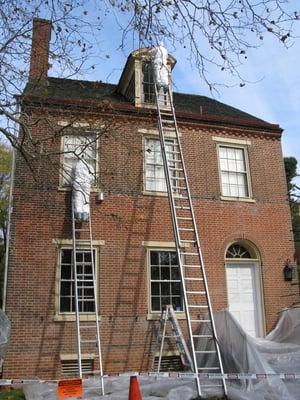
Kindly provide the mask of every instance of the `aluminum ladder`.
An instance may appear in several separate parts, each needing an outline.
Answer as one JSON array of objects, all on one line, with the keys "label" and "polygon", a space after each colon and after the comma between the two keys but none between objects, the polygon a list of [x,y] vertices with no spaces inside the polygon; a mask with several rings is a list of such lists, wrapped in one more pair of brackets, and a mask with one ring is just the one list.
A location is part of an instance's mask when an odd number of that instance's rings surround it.
[{"label": "aluminum ladder", "polygon": [[[208,384],[200,383],[199,373],[223,373],[223,366],[216,331],[201,248],[187,176],[172,97],[170,87],[159,89],[154,82],[154,87],[158,118],[159,133],[164,170],[173,228],[178,262],[180,269],[182,289],[184,301],[184,307],[190,343],[192,362],[192,370],[196,375],[196,383],[198,395],[202,399],[202,391],[206,388],[220,386],[224,396],[228,396],[225,379],[218,379],[217,384]],[[194,332],[205,323],[206,333]],[[167,149],[166,142],[171,137],[173,141],[171,151],[169,142]],[[207,342],[209,346],[209,351],[206,347]]]},{"label": "aluminum ladder", "polygon": [[[158,330],[157,339],[160,348],[157,371],[159,374],[161,365],[163,351],[165,339],[172,338],[174,339],[176,346],[180,355],[181,361],[185,368],[192,369],[192,361],[189,350],[175,313],[172,305],[167,305],[163,311],[162,311]],[[167,326],[168,324],[171,330],[171,335],[167,335]]]},{"label": "aluminum ladder", "polygon": [[[99,363],[99,370],[94,368],[93,374],[100,374],[101,395],[105,395],[104,388],[103,366],[101,350],[100,329],[98,309],[97,298],[97,289],[95,265],[95,260],[92,242],[92,225],[90,215],[87,222],[77,222],[75,218],[74,206],[72,197],[72,241],[73,247],[72,256],[72,260],[74,279],[75,308],[76,320],[77,344],[78,366],[79,377],[82,378],[84,374],[82,360],[82,353],[84,348],[91,349],[92,345],[96,346]],[[77,255],[83,251],[89,255],[88,259],[90,260],[91,272],[85,274],[82,266],[80,272],[80,263],[77,259]],[[93,303],[93,310],[88,312],[90,319],[89,321],[81,321],[80,316],[85,300]],[[85,296],[85,290],[89,290],[89,295]]]}]

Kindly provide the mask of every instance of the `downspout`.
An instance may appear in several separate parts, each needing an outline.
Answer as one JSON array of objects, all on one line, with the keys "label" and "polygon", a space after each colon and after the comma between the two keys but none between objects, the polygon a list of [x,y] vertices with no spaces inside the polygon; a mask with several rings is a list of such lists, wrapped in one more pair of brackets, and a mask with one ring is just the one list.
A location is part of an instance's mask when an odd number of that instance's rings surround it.
[{"label": "downspout", "polygon": [[[6,306],[7,286],[8,273],[10,244],[11,224],[11,219],[13,208],[13,188],[14,184],[15,166],[15,149],[13,146],[12,151],[11,172],[10,181],[9,202],[8,211],[7,234],[5,254],[5,262],[4,277],[3,288],[2,305],[2,309],[5,313]],[[16,109],[16,114],[19,115],[19,104],[17,104]],[[17,121],[15,124],[15,130],[17,127]]]}]

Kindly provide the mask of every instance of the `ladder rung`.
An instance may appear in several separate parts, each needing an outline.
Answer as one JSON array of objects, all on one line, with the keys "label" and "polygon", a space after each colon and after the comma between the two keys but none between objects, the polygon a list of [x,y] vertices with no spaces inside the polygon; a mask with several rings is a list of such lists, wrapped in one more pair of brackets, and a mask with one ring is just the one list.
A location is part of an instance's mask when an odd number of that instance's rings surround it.
[{"label": "ladder rung", "polygon": [[[170,170],[175,171],[183,172],[183,169],[182,168],[170,167],[169,168]],[[172,160],[171,160],[172,162],[174,161]]]},{"label": "ladder rung", "polygon": [[[181,190],[187,191],[187,187],[177,186],[172,186],[172,189]],[[175,179],[176,181],[176,178]]]},{"label": "ladder rung", "polygon": [[191,264],[193,265],[189,264],[183,264],[183,267],[196,268],[201,268],[201,265],[199,265]]},{"label": "ladder rung", "polygon": [[214,350],[195,350],[195,353],[204,354],[214,354],[217,352]]},{"label": "ladder rung", "polygon": [[196,243],[196,241],[194,240],[182,240],[182,239],[179,241],[186,243]]},{"label": "ladder rung", "polygon": [[187,294],[201,294],[202,295],[207,293],[204,291],[186,291]]},{"label": "ladder rung", "polygon": [[192,335],[192,337],[203,338],[213,338],[213,336],[211,335]]},{"label": "ladder rung", "polygon": [[97,343],[97,340],[95,339],[88,340],[86,339],[81,339],[81,343]]},{"label": "ladder rung", "polygon": [[175,124],[174,120],[171,120],[161,119],[161,122],[166,123],[168,123]]},{"label": "ladder rung", "polygon": [[80,329],[92,329],[93,327],[93,329],[97,327],[96,324],[94,325],[80,325]]},{"label": "ladder rung", "polygon": [[[189,200],[189,197],[183,196],[181,196],[176,199],[180,200]],[[173,178],[177,180],[181,178],[179,178]],[[182,178],[182,179],[186,179],[184,178]]]},{"label": "ladder rung", "polygon": [[190,217],[177,217],[177,219],[184,220],[192,220],[192,218]]},{"label": "ladder rung", "polygon": [[[220,370],[220,367],[199,367],[196,369],[201,370]],[[216,379],[218,379],[217,377]]]},{"label": "ladder rung", "polygon": [[198,256],[198,253],[194,253],[180,252],[182,255],[187,255]]},{"label": "ladder rung", "polygon": [[186,231],[193,231],[194,233],[194,229],[192,228],[179,228],[179,230]]},{"label": "ladder rung", "polygon": [[75,228],[75,232],[88,232],[91,230],[87,229],[81,229]]},{"label": "ladder rung", "polygon": [[203,278],[192,278],[186,277],[183,279],[190,281],[203,281]]},{"label": "ladder rung", "polygon": [[190,305],[187,307],[192,308],[208,308],[208,305]]},{"label": "ladder rung", "polygon": [[[190,207],[184,206],[175,206],[176,209],[186,210],[190,210]],[[177,177],[176,179],[178,179]]]},{"label": "ladder rung", "polygon": [[207,319],[198,319],[196,320],[190,320],[191,323],[206,322],[211,322],[211,320]]},{"label": "ladder rung", "polygon": [[[201,384],[201,388],[211,388],[222,387],[223,389],[223,385],[219,384],[217,384],[205,385]],[[220,378],[215,378],[218,379],[222,379]]]}]

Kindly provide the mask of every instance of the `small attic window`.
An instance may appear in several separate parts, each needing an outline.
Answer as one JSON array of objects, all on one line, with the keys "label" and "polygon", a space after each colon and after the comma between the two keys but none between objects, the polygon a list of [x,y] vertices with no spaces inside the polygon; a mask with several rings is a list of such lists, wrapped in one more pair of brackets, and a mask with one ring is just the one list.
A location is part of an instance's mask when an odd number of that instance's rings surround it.
[{"label": "small attic window", "polygon": [[155,104],[154,82],[153,71],[152,66],[150,61],[144,61],[142,64],[142,102],[145,103]]}]

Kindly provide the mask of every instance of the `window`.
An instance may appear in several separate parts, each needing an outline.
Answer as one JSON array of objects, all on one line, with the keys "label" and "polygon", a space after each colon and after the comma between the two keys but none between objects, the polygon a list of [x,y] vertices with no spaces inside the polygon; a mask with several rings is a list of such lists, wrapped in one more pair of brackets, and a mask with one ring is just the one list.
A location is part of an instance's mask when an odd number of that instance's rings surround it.
[{"label": "window", "polygon": [[150,62],[143,62],[142,65],[142,84],[143,98],[143,102],[146,103],[154,104],[155,102],[154,81],[153,70]]},{"label": "window", "polygon": [[[95,310],[94,298],[93,279],[91,253],[89,249],[83,249],[77,252],[76,257],[77,265],[78,281],[79,311],[85,313],[94,312]],[[72,249],[61,249],[60,256],[60,280],[59,303],[59,313],[71,313],[75,312],[75,296],[74,273],[72,262]],[[96,262],[95,255],[95,251],[93,250],[94,254],[93,258]]]},{"label": "window", "polygon": [[[142,63],[142,102],[146,104],[152,105],[156,104],[154,84],[154,77],[153,70],[151,62],[147,61]],[[159,88],[158,91],[159,102],[161,107],[170,107],[168,96],[164,88]]]},{"label": "window", "polygon": [[70,135],[68,136],[64,136],[63,147],[63,165],[62,176],[63,186],[70,186],[72,182],[72,172],[75,165],[79,157],[83,156],[85,161],[94,173],[96,173],[96,159],[97,155],[96,146],[96,136],[80,136]]},{"label": "window", "polygon": [[241,245],[236,243],[237,244],[232,244],[227,250],[226,254],[226,258],[245,258],[250,259],[251,257],[250,253],[249,252],[245,247]]},{"label": "window", "polygon": [[[71,359],[65,359],[61,360],[61,376],[64,377],[71,377],[78,376],[78,364],[77,355],[75,359],[75,357]],[[84,355],[83,356],[81,360],[82,372],[87,375],[92,375],[93,373],[93,366],[94,362],[93,358],[87,358],[86,359]]]},{"label": "window", "polygon": [[232,147],[219,145],[219,156],[221,179],[221,187],[223,196],[234,197],[250,197],[249,188],[249,180],[247,168],[246,155],[246,149],[241,147]]},{"label": "window", "polygon": [[[164,170],[163,161],[161,151],[160,141],[157,139],[152,139],[146,138],[145,141],[145,187],[146,191],[167,192]],[[166,140],[166,146],[167,156],[169,160],[174,161],[170,166],[175,167],[175,161],[174,153],[170,153],[174,150],[174,145],[172,140]],[[176,180],[176,175],[174,171],[173,176]],[[173,185],[176,186],[176,184]]]},{"label": "window", "polygon": [[160,312],[165,305],[172,304],[175,311],[183,311],[183,300],[179,266],[176,252],[172,251],[164,251],[150,250],[150,288],[151,312]]}]

